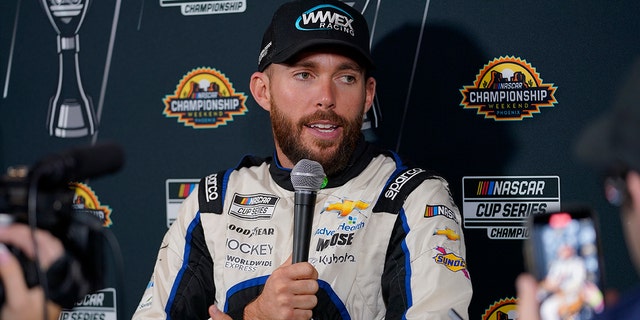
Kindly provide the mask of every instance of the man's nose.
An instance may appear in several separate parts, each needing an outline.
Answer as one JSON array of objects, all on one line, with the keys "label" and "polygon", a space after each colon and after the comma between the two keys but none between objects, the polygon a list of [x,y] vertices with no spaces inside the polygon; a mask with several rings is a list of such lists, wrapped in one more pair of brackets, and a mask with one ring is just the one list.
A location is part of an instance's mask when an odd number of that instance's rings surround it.
[{"label": "man's nose", "polygon": [[318,100],[316,106],[319,108],[327,109],[331,109],[335,108],[335,104],[336,90],[333,84],[330,80],[325,81],[320,81],[317,94]]}]

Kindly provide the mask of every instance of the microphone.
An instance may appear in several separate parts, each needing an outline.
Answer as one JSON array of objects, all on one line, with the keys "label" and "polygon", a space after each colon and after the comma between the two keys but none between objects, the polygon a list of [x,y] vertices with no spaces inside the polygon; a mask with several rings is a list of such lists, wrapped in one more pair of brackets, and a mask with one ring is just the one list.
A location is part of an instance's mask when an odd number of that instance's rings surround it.
[{"label": "microphone", "polygon": [[317,162],[306,159],[302,159],[295,165],[290,174],[295,193],[294,194],[294,221],[293,250],[292,263],[303,262],[308,261],[312,224],[317,193],[320,189],[325,179],[325,174],[321,165]]},{"label": "microphone", "polygon": [[122,149],[119,145],[112,143],[101,143],[93,146],[73,148],[58,154],[54,154],[44,157],[34,165],[31,171],[32,178],[36,178],[41,185],[53,187],[73,181],[77,181],[100,176],[116,172],[124,165],[124,153]]}]

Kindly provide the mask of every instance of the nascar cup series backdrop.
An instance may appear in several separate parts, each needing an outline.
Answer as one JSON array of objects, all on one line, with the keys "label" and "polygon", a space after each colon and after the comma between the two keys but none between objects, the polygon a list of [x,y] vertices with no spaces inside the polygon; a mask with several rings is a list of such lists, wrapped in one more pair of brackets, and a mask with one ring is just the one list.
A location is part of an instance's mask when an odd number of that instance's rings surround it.
[{"label": "nascar cup series backdrop", "polygon": [[[529,232],[522,224],[528,215],[559,209],[566,204],[578,202],[593,206],[601,217],[607,288],[625,292],[636,279],[623,242],[616,209],[606,206],[596,173],[573,158],[572,145],[583,126],[609,107],[634,56],[640,53],[640,4],[636,1],[537,1],[483,0],[431,1],[362,0],[349,2],[363,13],[370,23],[372,51],[377,63],[378,90],[376,103],[363,128],[366,137],[441,173],[449,180],[456,203],[462,212],[468,250],[466,260],[454,255],[442,267],[457,273],[468,268],[475,293],[470,309],[470,319],[516,319],[514,279],[523,269],[522,245]],[[248,0],[227,1],[179,0],[6,0],[0,2],[0,163],[3,169],[20,164],[31,165],[47,154],[113,140],[125,149],[126,165],[115,174],[75,183],[77,206],[100,217],[118,240],[122,252],[107,251],[107,256],[122,255],[125,267],[120,276],[113,263],[107,265],[106,288],[79,301],[75,309],[65,311],[62,318],[104,319],[129,318],[136,308],[149,279],[162,236],[175,217],[178,206],[202,176],[235,165],[243,154],[270,155],[273,148],[267,114],[251,99],[248,79],[255,70],[262,32],[280,1]],[[123,287],[117,284],[118,275],[124,279]]]}]

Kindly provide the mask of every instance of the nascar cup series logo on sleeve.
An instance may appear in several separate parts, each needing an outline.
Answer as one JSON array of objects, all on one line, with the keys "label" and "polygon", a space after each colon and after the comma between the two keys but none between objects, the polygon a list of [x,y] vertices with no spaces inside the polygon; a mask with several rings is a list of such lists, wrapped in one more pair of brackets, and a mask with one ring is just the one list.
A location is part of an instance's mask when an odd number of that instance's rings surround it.
[{"label": "nascar cup series logo on sleeve", "polygon": [[533,117],[533,114],[540,113],[540,107],[554,107],[557,102],[555,98],[556,87],[551,84],[544,84],[536,70],[523,59],[512,57],[500,57],[488,63],[479,73],[473,85],[467,86],[460,90],[463,97],[460,104],[466,109],[476,109],[478,115],[483,115],[487,119],[493,119],[497,121],[513,121]]},{"label": "nascar cup series logo on sleeve", "polygon": [[209,128],[216,128],[233,120],[234,116],[244,115],[247,111],[245,103],[247,97],[241,92],[236,93],[231,83],[222,73],[215,69],[202,67],[194,70],[185,75],[179,83],[174,94],[165,96],[164,100],[165,108],[163,112],[166,117],[176,117],[179,122],[196,129]]}]

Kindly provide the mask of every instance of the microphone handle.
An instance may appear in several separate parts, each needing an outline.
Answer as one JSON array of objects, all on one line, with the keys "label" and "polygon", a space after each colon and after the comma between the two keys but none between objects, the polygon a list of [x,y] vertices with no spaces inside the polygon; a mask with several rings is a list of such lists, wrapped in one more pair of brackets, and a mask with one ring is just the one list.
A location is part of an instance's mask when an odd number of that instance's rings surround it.
[{"label": "microphone handle", "polygon": [[295,203],[294,210],[294,226],[292,263],[304,262],[308,261],[309,252],[313,218],[317,193],[316,191],[298,190],[300,191],[295,191],[294,199]]}]

